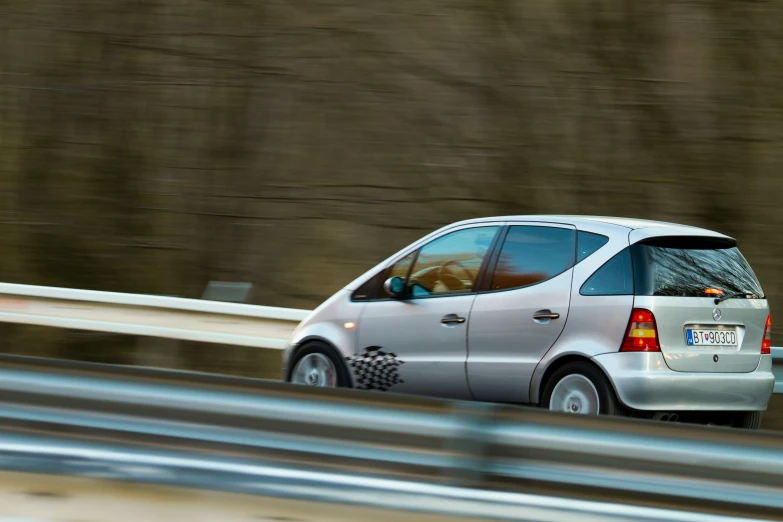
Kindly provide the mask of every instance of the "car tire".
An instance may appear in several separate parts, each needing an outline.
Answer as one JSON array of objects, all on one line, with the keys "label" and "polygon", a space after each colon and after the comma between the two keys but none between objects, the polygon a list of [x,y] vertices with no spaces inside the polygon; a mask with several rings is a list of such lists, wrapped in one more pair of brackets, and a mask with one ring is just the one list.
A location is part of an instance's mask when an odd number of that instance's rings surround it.
[{"label": "car tire", "polygon": [[[541,407],[549,409],[554,395],[560,406],[554,411],[567,411],[575,413],[609,415],[619,416],[624,414],[624,410],[618,399],[610,382],[599,368],[591,363],[579,361],[566,364],[554,372],[545,385]],[[592,404],[590,396],[595,393],[598,400],[597,408]],[[573,392],[563,395],[564,387],[567,393],[569,383]],[[596,413],[592,413],[594,409],[598,409]],[[592,388],[588,386],[587,381],[591,384]],[[585,408],[580,411],[584,403]],[[587,401],[582,400],[584,395]]]},{"label": "car tire", "polygon": [[294,373],[298,363],[306,357],[314,355],[319,355],[328,358],[331,362],[336,372],[336,388],[343,388],[350,387],[350,381],[347,369],[337,350],[327,343],[320,341],[310,341],[296,351],[286,378],[286,382],[292,382]]},{"label": "car tire", "polygon": [[749,411],[747,412],[742,412],[738,417],[735,427],[751,430],[759,430],[761,426],[762,412],[760,411]]}]

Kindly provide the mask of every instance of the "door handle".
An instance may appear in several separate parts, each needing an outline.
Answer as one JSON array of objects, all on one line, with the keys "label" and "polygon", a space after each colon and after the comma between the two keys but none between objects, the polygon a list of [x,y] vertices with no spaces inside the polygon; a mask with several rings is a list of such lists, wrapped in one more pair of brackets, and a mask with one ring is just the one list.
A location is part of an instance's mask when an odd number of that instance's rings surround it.
[{"label": "door handle", "polygon": [[466,319],[455,314],[447,314],[441,319],[441,323],[446,324],[458,323],[459,324],[464,323]]},{"label": "door handle", "polygon": [[560,314],[551,312],[552,311],[548,309],[544,309],[535,312],[533,316],[534,320],[553,319],[558,319],[560,316]]}]

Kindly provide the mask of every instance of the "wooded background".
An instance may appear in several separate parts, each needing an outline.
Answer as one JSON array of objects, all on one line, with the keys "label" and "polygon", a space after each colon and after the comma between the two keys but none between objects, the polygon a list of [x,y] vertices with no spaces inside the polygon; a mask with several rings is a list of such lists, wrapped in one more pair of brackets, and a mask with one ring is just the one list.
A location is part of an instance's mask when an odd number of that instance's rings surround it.
[{"label": "wooded background", "polygon": [[[783,177],[783,1],[721,0],[465,0],[113,0],[0,0],[0,273],[6,282],[196,297],[210,280],[253,282],[252,303],[309,308],[392,252],[435,228],[459,219],[498,214],[553,213],[620,215],[672,221],[708,227],[735,236],[771,298],[773,317],[783,304],[783,239]],[[260,361],[257,351],[4,325],[0,330],[8,351],[122,362],[145,362],[256,375],[270,373],[276,358]]]}]

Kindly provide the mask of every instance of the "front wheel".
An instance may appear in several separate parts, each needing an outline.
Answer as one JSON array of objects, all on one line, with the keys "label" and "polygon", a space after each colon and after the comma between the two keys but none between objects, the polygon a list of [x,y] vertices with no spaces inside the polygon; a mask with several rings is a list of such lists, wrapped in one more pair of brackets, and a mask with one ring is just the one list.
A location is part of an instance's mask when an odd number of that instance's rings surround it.
[{"label": "front wheel", "polygon": [[611,385],[600,369],[588,362],[574,362],[565,365],[554,373],[547,382],[543,394],[542,406],[552,411],[557,411],[588,415],[622,415],[622,408]]},{"label": "front wheel", "polygon": [[347,373],[344,366],[332,353],[330,347],[320,342],[311,342],[305,346],[298,352],[290,374],[289,383],[317,387],[327,387],[331,388],[347,386],[348,380]]}]

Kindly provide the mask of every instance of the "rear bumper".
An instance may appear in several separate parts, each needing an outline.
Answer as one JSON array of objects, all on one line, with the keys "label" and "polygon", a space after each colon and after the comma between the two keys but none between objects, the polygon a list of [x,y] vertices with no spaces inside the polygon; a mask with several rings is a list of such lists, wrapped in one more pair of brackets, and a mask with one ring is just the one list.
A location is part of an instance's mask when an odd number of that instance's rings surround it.
[{"label": "rear bumper", "polygon": [[775,380],[772,371],[772,359],[770,355],[762,355],[757,369],[748,373],[698,373],[676,372],[669,369],[661,352],[651,353],[614,353],[595,356],[592,360],[602,368],[612,383],[621,403],[630,408],[640,410],[663,411],[765,411],[773,391]]}]

